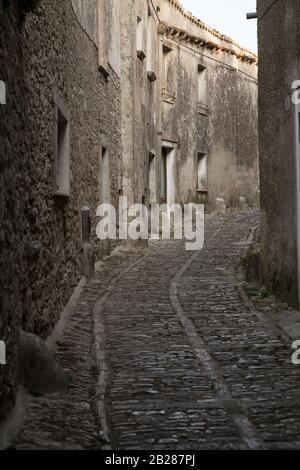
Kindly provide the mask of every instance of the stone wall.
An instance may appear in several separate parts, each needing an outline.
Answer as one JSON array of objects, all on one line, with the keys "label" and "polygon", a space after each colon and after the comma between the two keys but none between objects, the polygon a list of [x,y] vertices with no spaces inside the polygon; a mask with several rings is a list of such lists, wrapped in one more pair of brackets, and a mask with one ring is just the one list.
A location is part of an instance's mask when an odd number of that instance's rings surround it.
[{"label": "stone wall", "polygon": [[22,130],[24,125],[22,108],[23,84],[22,58],[21,43],[21,12],[18,7],[18,2],[13,0],[8,4],[2,1],[0,3],[0,80],[4,81],[6,86],[6,105],[0,104],[0,246],[0,340],[6,342],[6,365],[0,365],[0,420],[13,406],[17,385],[18,363],[18,342],[19,328],[22,311],[22,294],[23,271],[22,254],[24,245],[23,234],[24,207],[23,198],[27,190],[27,175],[24,171],[23,161]]},{"label": "stone wall", "polygon": [[[26,206],[25,218],[28,243],[26,257],[29,267],[28,275],[27,308],[23,313],[23,328],[44,337],[48,335],[77,283],[80,276],[79,263],[83,250],[81,227],[81,207],[89,207],[92,223],[92,237],[98,256],[101,256],[101,247],[95,236],[96,220],[96,209],[100,202],[101,187],[101,148],[107,149],[109,155],[111,184],[111,200],[116,203],[119,187],[120,123],[120,89],[119,78],[109,65],[107,76],[98,69],[98,48],[91,38],[96,38],[95,24],[81,2],[66,0],[51,3],[41,0],[37,15],[28,15],[23,32],[23,46],[26,93],[25,164],[28,169],[30,191],[24,195]],[[70,197],[65,200],[53,197],[53,184],[55,157],[55,97],[63,101],[69,114],[71,174],[71,186]],[[95,1],[89,4],[95,14]]]},{"label": "stone wall", "polygon": [[[90,4],[68,0],[53,2],[40,0],[36,11],[23,14],[19,2],[1,2],[0,17],[1,22],[0,47],[1,80],[5,81],[7,89],[7,105],[0,105],[1,120],[0,135],[1,143],[0,216],[0,286],[0,340],[7,343],[7,364],[0,369],[0,419],[13,405],[18,383],[18,356],[19,332],[21,328],[44,338],[50,333],[82,274],[82,261],[85,252],[93,252],[98,259],[111,248],[97,239],[95,231],[97,222],[96,210],[102,199],[103,174],[102,155],[105,148],[109,159],[109,173],[108,198],[116,205],[121,182],[120,109],[120,72],[117,57],[119,46],[118,34],[109,42],[111,30],[118,31],[116,4],[111,5],[106,12],[108,60],[105,70],[99,68],[99,54],[96,1]],[[57,150],[59,146],[59,125],[62,109],[69,125],[70,191],[68,197],[56,195]],[[82,233],[82,208],[90,209],[91,235],[89,243],[84,243]]]},{"label": "stone wall", "polygon": [[260,63],[259,74],[259,137],[261,184],[261,234],[263,269],[264,279],[269,288],[273,289],[275,293],[295,307],[299,307],[297,252],[297,189],[296,153],[295,108],[291,101],[293,80],[300,80],[299,58],[300,54],[299,40],[300,34],[300,4],[292,0],[280,1],[273,5],[270,0],[258,0],[258,6],[259,26],[258,30]]}]

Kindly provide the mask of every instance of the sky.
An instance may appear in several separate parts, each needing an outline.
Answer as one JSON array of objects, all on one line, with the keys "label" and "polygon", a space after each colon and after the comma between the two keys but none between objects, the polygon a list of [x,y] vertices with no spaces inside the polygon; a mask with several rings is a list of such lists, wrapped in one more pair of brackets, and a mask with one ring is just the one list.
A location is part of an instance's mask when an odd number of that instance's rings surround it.
[{"label": "sky", "polygon": [[246,20],[246,13],[256,11],[256,0],[179,0],[182,5],[197,17],[220,32],[235,39],[241,45],[257,53],[257,20]]}]

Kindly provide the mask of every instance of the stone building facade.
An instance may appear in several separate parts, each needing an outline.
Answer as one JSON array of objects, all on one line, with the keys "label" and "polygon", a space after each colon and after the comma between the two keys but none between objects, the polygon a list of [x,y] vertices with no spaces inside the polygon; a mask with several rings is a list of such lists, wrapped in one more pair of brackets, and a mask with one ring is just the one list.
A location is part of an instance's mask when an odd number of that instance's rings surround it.
[{"label": "stone building facade", "polygon": [[162,107],[162,142],[163,158],[176,160],[174,174],[167,177],[174,188],[175,197],[180,203],[195,202],[204,202],[212,210],[220,205],[229,208],[245,206],[254,207],[258,201],[258,178],[257,109],[257,57],[230,39],[213,30],[184,10],[177,1],[161,0],[159,4],[160,23],[159,28],[160,35]]},{"label": "stone building facade", "polygon": [[7,411],[13,403],[18,381],[18,336],[21,329],[44,338],[48,336],[82,275],[92,275],[94,261],[101,258],[113,248],[113,244],[101,242],[96,238],[97,208],[101,202],[110,202],[117,207],[119,195],[128,196],[128,203],[171,203],[205,202],[210,209],[255,206],[258,196],[257,124],[256,106],[257,90],[257,57],[230,39],[209,28],[183,9],[176,0],[63,0],[53,2],[42,0],[29,2],[1,2],[1,23],[0,78],[7,87],[7,104],[1,107],[1,201],[0,235],[1,263],[1,297],[0,340],[7,342],[8,364],[0,370],[0,409]]},{"label": "stone building facade", "polygon": [[126,195],[131,195],[134,202],[165,202],[172,203],[205,202],[210,209],[256,206],[259,198],[258,185],[257,94],[257,56],[242,48],[232,40],[211,29],[182,8],[179,2],[172,0],[155,0],[147,2],[143,0],[124,0],[123,6],[130,14],[121,17],[123,81],[122,108],[127,110],[122,114],[122,125],[124,168],[124,190]]},{"label": "stone building facade", "polygon": [[300,114],[298,88],[300,77],[300,48],[299,44],[300,26],[300,3],[292,0],[280,0],[273,4],[270,0],[258,0],[258,37],[260,62],[259,73],[259,139],[261,186],[261,232],[262,266],[264,282],[280,297],[295,307],[299,307],[300,292],[299,285],[300,219],[299,204],[300,196],[300,178],[299,161],[300,153],[299,118]]},{"label": "stone building facade", "polygon": [[7,105],[1,107],[1,202],[1,294],[0,337],[7,345],[7,365],[0,368],[0,409],[7,411],[15,395],[18,378],[18,335],[21,328],[45,339],[53,328],[85,269],[87,258],[91,263],[109,249],[96,238],[96,207],[103,201],[117,204],[120,186],[121,164],[121,121],[119,2],[72,0],[62,0],[55,2],[40,0],[28,12],[21,1],[1,2],[1,78],[6,85]]},{"label": "stone building facade", "polygon": [[24,176],[22,132],[24,125],[24,120],[22,96],[24,92],[23,82],[22,58],[20,25],[22,13],[17,1],[12,0],[9,7],[0,2],[0,77],[2,90],[0,108],[0,248],[0,340],[6,344],[6,365],[0,365],[0,422],[4,414],[13,406],[17,385],[18,363],[18,351],[17,347],[22,310],[22,290],[23,268],[22,260],[24,245],[23,241],[24,219],[24,205],[23,196],[26,191],[26,174]]}]

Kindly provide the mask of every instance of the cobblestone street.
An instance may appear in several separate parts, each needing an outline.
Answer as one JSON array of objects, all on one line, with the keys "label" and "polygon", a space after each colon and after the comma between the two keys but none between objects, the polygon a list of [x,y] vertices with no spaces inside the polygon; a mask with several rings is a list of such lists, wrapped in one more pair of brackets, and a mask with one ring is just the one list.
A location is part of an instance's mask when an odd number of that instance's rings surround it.
[{"label": "cobblestone street", "polygon": [[[187,252],[182,241],[152,242],[147,250],[123,250],[106,261],[93,281],[84,288],[77,306],[67,326],[64,338],[58,343],[56,354],[69,376],[70,384],[68,393],[49,397],[27,397],[26,419],[14,444],[17,448],[72,449],[219,449],[300,448],[300,368],[291,364],[292,341],[267,311],[261,311],[247,300],[237,273],[242,252],[251,230],[258,224],[258,212],[241,212],[227,215],[209,216],[206,225],[206,244],[201,252]],[[283,307],[272,298],[272,304],[282,316]]]}]

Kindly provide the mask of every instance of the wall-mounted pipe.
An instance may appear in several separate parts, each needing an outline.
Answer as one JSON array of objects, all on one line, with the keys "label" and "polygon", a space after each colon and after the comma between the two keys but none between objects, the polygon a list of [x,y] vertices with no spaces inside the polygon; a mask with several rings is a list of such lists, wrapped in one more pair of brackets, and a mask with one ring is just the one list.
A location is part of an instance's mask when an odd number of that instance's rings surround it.
[{"label": "wall-mounted pipe", "polygon": [[247,20],[253,19],[257,19],[258,17],[257,12],[249,12],[251,13],[247,13],[246,18],[247,16]]}]

